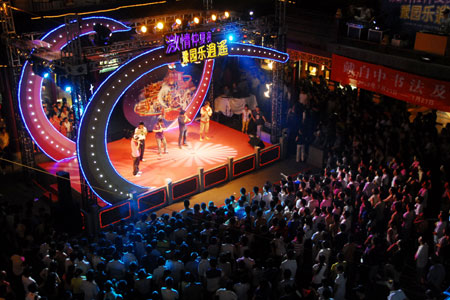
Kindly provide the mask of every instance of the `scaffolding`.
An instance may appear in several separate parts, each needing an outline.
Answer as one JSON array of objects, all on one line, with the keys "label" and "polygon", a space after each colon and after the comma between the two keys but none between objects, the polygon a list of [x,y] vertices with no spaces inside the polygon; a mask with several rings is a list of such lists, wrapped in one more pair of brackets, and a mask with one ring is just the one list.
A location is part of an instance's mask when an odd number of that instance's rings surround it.
[{"label": "scaffolding", "polygon": [[[281,135],[281,132],[284,125],[283,122],[283,114],[286,110],[287,104],[287,99],[285,99],[284,76],[284,67],[282,63],[274,62],[274,65],[272,75],[272,92],[271,96],[272,106],[272,114],[271,139],[272,143],[276,143]],[[274,47],[278,50],[284,52],[286,51],[286,47],[285,43],[286,37],[286,1],[282,0],[276,0],[275,9],[275,15],[274,28],[277,29],[275,43]]]},{"label": "scaffolding", "polygon": [[[17,86],[20,75],[20,70],[22,66],[21,56],[15,47],[13,41],[17,39],[17,35],[14,22],[10,0],[6,1],[1,1],[0,16],[0,20],[2,24],[2,39],[6,47],[6,51],[8,59],[8,67],[9,67],[12,89],[12,93],[14,109],[14,114],[19,142],[21,158],[23,164],[30,167],[35,167],[34,151],[34,147],[32,139],[27,131],[19,113],[19,106],[17,92]],[[24,171],[26,175],[32,177],[33,173],[30,168],[25,168]]]},{"label": "scaffolding", "polygon": [[[62,51],[62,57],[61,62],[67,73],[68,78],[70,78],[72,103],[76,120],[75,125],[77,128],[80,121],[90,96],[87,84],[86,76],[88,73],[88,66],[85,60],[85,55],[81,43],[80,17],[76,15],[65,16],[65,25],[68,44]],[[97,203],[97,198],[87,184],[80,168],[80,178],[82,202],[80,206],[84,211],[89,212],[91,207]],[[74,127],[74,131],[77,132],[77,131]]]}]

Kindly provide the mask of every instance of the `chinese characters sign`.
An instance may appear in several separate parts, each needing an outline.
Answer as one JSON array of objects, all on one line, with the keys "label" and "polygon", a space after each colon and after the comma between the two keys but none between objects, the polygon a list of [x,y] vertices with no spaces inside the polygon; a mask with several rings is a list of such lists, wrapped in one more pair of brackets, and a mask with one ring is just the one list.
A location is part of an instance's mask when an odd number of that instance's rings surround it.
[{"label": "chinese characters sign", "polygon": [[391,18],[399,18],[402,24],[402,28],[404,25],[408,29],[415,31],[425,30],[438,31],[443,17],[442,13],[445,9],[450,8],[450,0],[383,0],[384,11],[389,11],[393,14]]},{"label": "chinese characters sign", "polygon": [[166,47],[165,51],[167,55],[173,54],[181,52],[181,62],[184,64],[198,62],[208,59],[213,59],[220,56],[228,56],[228,49],[227,40],[223,40],[218,42],[212,42],[212,32],[192,32],[190,33],[174,33],[165,36],[165,43]]},{"label": "chinese characters sign", "polygon": [[192,48],[198,47],[212,43],[212,32],[192,32],[190,33],[175,33],[166,35],[165,38],[166,54],[173,54],[182,51],[188,50]]},{"label": "chinese characters sign", "polygon": [[197,62],[202,61],[206,59],[212,59],[221,56],[228,56],[228,51],[227,40],[223,40],[219,42],[212,42],[208,44],[195,48],[190,48],[192,49],[182,51],[182,57],[181,62],[184,64]]},{"label": "chinese characters sign", "polygon": [[378,93],[394,98],[409,102],[416,105],[424,106],[439,110],[450,112],[450,82],[436,80],[396,70],[378,65],[367,63],[332,54],[332,66],[331,79],[344,85],[351,84],[363,89],[369,90]]}]

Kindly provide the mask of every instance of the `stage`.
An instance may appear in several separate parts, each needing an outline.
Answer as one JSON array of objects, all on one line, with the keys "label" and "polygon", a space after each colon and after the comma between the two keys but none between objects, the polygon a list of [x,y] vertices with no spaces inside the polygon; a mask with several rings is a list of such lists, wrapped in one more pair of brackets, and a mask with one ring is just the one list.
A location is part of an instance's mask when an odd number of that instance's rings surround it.
[{"label": "stage", "polygon": [[[209,140],[199,141],[199,123],[195,120],[192,124],[188,125],[187,146],[178,147],[178,127],[165,132],[168,154],[163,154],[159,157],[154,133],[150,132],[147,136],[144,157],[145,161],[140,163],[139,167],[143,174],[139,177],[133,176],[130,143],[130,139],[123,138],[107,144],[108,154],[113,166],[121,176],[132,183],[152,189],[165,186],[168,178],[173,182],[198,174],[198,168],[203,167],[205,171],[226,163],[229,157],[233,157],[235,160],[254,153],[254,148],[248,143],[249,139],[248,135],[213,121],[210,121]],[[53,162],[40,163],[39,167],[55,175],[59,171],[67,171],[70,175],[72,188],[81,193],[78,162],[75,158],[57,163]],[[265,143],[265,147],[271,144]]]}]

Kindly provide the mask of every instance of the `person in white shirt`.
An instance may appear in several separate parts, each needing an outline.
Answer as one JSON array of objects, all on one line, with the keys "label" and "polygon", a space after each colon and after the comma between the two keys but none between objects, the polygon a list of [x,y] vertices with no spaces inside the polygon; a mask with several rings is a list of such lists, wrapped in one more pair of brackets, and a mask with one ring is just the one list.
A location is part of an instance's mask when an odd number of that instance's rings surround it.
[{"label": "person in white shirt", "polygon": [[203,141],[203,138],[208,139],[210,138],[207,135],[209,131],[209,126],[210,118],[212,115],[212,109],[211,109],[209,101],[205,101],[204,106],[201,108],[200,113],[201,114],[200,121],[200,141]]},{"label": "person in white shirt", "polygon": [[94,272],[91,268],[86,274],[86,279],[82,281],[81,285],[80,286],[81,291],[84,293],[84,300],[96,300],[99,292],[99,288],[97,284],[95,283],[94,278]]},{"label": "person in white shirt", "polygon": [[124,263],[120,260],[120,254],[116,252],[113,257],[113,258],[114,259],[107,263],[106,267],[106,271],[110,274],[110,276],[115,278],[118,279],[122,279],[125,275],[126,271],[126,267]]},{"label": "person in white shirt", "polygon": [[145,142],[148,131],[146,127],[144,126],[144,122],[140,122],[137,128],[135,128],[134,135],[136,135],[138,137],[139,145],[140,157],[140,161],[145,161],[145,159],[143,158],[145,150]]},{"label": "person in white shirt", "polygon": [[345,300],[346,288],[346,284],[347,280],[344,274],[344,267],[342,264],[337,266],[337,276],[334,282],[335,286],[334,291],[335,289],[334,298],[336,300]]},{"label": "person in white shirt", "polygon": [[227,284],[226,288],[220,288],[216,291],[215,295],[218,300],[238,300],[238,296],[237,295],[233,290],[233,282],[231,281],[230,280]]},{"label": "person in white shirt", "polygon": [[242,131],[243,133],[247,133],[248,132],[248,128],[250,121],[251,120],[255,120],[251,111],[249,108],[250,107],[246,104],[242,113]]},{"label": "person in white shirt", "polygon": [[259,205],[259,203],[262,199],[262,195],[259,191],[259,187],[255,186],[253,189],[253,191],[254,195],[252,199],[252,204],[251,202],[252,206],[254,203],[258,203]]},{"label": "person in white shirt", "polygon": [[287,253],[287,259],[282,262],[280,266],[280,269],[283,274],[286,269],[287,269],[291,271],[292,276],[296,277],[295,276],[297,271],[297,267],[298,267],[295,255],[295,253],[293,250],[289,250]]},{"label": "person in white shirt", "polygon": [[264,201],[266,203],[266,207],[269,207],[270,203],[272,200],[272,194],[269,190],[269,187],[266,185],[263,186],[263,190],[262,201]]},{"label": "person in white shirt", "polygon": [[408,299],[406,295],[400,288],[398,283],[396,282],[388,282],[388,286],[389,286],[391,291],[390,292],[387,298],[387,300],[408,300]]},{"label": "person in white shirt", "polygon": [[154,283],[158,286],[162,283],[160,282],[164,275],[164,273],[167,269],[165,267],[165,261],[164,257],[160,256],[157,261],[158,267],[153,270],[152,277]]},{"label": "person in white shirt", "polygon": [[416,270],[417,276],[419,280],[423,280],[424,274],[426,272],[424,272],[428,262],[428,245],[423,239],[421,235],[418,239],[419,245],[415,255],[416,266]]},{"label": "person in white shirt", "polygon": [[165,285],[167,286],[161,288],[161,296],[162,300],[175,300],[179,299],[179,295],[178,291],[172,288],[173,284],[173,280],[172,277],[167,277],[165,281]]}]

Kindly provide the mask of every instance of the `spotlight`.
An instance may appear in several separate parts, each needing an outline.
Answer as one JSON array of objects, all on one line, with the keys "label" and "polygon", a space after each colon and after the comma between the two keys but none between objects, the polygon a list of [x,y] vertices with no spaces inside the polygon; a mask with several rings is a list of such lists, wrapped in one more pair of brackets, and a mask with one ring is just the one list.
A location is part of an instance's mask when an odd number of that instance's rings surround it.
[{"label": "spotlight", "polygon": [[198,17],[195,17],[194,19],[194,23],[197,24],[199,24],[200,21]]},{"label": "spotlight", "polygon": [[217,19],[217,17],[214,13],[212,16],[211,14],[211,19],[212,21],[216,21]]},{"label": "spotlight", "polygon": [[64,87],[65,92],[70,93],[72,89],[71,90],[71,86],[68,86],[68,85]]},{"label": "spotlight", "polygon": [[48,74],[47,72],[43,74],[44,79],[45,78],[48,78],[49,76],[49,72]]},{"label": "spotlight", "polygon": [[162,22],[158,22],[156,26],[157,29],[162,30],[164,28],[164,24]]},{"label": "spotlight", "polygon": [[249,11],[249,15],[252,16],[254,15],[254,12],[253,11]]},{"label": "spotlight", "polygon": [[146,25],[141,25],[143,26],[140,26],[139,30],[140,32],[145,34],[146,32],[147,34],[148,29]]},{"label": "spotlight", "polygon": [[234,40],[234,36],[231,34],[229,34],[228,37],[227,37],[230,42],[232,42]]},{"label": "spotlight", "polygon": [[224,14],[225,18],[229,18],[230,15],[228,11],[224,11],[226,12]]},{"label": "spotlight", "polygon": [[176,21],[175,21],[177,25],[181,25],[182,22],[181,19],[177,18]]}]

